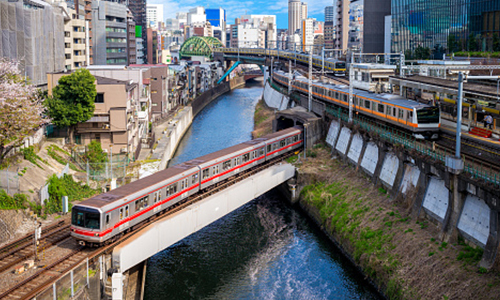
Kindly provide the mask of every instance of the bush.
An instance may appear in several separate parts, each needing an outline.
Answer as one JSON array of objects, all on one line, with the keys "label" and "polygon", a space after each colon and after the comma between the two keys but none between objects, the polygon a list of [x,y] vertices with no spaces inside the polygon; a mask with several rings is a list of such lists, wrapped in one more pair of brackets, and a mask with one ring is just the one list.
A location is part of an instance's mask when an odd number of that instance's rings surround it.
[{"label": "bush", "polygon": [[62,196],[68,196],[68,201],[76,201],[85,199],[97,194],[98,190],[92,189],[87,184],[83,185],[75,181],[71,175],[64,174],[60,179],[54,174],[48,179],[49,187],[48,191],[49,193],[49,199],[45,205],[45,214],[51,214],[63,211],[62,210]]},{"label": "bush", "polygon": [[36,165],[40,168],[43,169],[38,162],[38,160],[43,161],[35,152],[35,150],[33,146],[30,146],[26,148],[22,148],[20,151],[23,155],[24,159],[27,160]]},{"label": "bush", "polygon": [[85,152],[85,157],[88,161],[90,163],[103,163],[107,161],[108,160],[107,155],[107,154],[103,152],[100,142],[93,140],[87,147],[86,154]]},{"label": "bush", "polygon": [[12,210],[17,209],[25,209],[27,206],[27,196],[23,194],[18,193],[13,195],[13,196],[8,195],[6,191],[2,189],[0,189],[0,209]]}]

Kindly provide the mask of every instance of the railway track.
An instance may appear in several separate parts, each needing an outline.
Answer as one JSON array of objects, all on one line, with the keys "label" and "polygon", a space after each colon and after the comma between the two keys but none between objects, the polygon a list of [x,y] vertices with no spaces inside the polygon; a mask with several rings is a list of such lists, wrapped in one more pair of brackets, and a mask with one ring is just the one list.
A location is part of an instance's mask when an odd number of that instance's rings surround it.
[{"label": "railway track", "polygon": [[[0,255],[0,273],[3,273],[16,265],[30,258],[35,256],[35,250],[34,246],[33,235],[29,235],[28,237],[24,237],[4,247]],[[69,230],[70,224],[65,224],[64,220],[54,225],[51,225],[42,232],[42,236],[39,245],[46,248],[52,246],[69,237]]]},{"label": "railway track", "polygon": [[[461,145],[461,155],[465,158],[466,162],[473,166],[477,168],[483,168],[487,167],[493,172],[500,173],[500,152],[481,143],[462,138]],[[455,136],[445,133],[441,132],[441,139],[435,144],[442,150],[444,150],[453,155],[455,151],[455,145],[456,141]]]}]

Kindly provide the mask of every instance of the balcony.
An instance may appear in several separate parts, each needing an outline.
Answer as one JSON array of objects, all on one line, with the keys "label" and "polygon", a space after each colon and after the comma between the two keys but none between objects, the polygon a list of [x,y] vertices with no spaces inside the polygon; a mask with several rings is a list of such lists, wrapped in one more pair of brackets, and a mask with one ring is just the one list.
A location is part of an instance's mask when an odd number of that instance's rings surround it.
[{"label": "balcony", "polygon": [[109,122],[109,116],[93,116],[92,118],[85,122],[88,122],[86,123],[95,122]]},{"label": "balcony", "polygon": [[83,43],[74,43],[73,46],[73,50],[85,50],[85,44]]},{"label": "balcony", "polygon": [[87,2],[87,4],[85,6],[85,11],[91,11],[91,9],[92,11],[91,4]]}]

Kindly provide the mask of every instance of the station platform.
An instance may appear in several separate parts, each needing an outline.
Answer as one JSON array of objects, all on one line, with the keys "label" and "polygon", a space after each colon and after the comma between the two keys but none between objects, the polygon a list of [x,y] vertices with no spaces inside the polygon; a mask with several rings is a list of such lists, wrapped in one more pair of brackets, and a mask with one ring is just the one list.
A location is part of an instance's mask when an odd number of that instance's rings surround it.
[{"label": "station platform", "polygon": [[[461,134],[463,139],[469,140],[477,143],[482,144],[490,148],[500,151],[500,142],[498,134],[493,134],[491,138],[487,138],[478,136],[473,134],[470,134],[467,125],[462,124],[461,128],[462,130]],[[441,123],[441,131],[452,135],[456,135],[456,122],[442,118]]]}]

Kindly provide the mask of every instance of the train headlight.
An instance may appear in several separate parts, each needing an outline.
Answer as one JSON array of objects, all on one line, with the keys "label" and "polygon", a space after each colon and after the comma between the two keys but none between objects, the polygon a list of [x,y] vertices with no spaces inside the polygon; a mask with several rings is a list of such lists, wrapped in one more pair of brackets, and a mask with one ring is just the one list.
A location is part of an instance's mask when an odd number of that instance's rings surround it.
[{"label": "train headlight", "polygon": [[94,235],[95,237],[99,237],[99,233],[95,233]]}]

